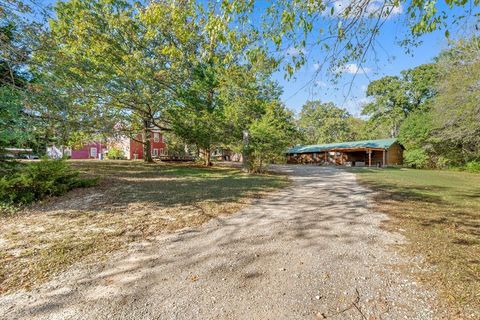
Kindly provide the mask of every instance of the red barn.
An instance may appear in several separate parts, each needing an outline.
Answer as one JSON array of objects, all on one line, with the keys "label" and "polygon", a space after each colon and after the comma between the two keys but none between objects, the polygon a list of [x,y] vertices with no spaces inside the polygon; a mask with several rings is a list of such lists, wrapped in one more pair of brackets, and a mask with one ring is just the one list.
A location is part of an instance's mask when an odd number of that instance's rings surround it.
[{"label": "red barn", "polygon": [[[136,140],[126,137],[119,139],[107,139],[108,143],[94,142],[90,142],[84,145],[80,148],[72,148],[71,155],[71,159],[105,159],[109,148],[117,148],[123,150],[123,156],[127,159],[137,160],[138,159],[143,159],[144,155],[143,148],[143,144],[138,141],[142,141],[143,134],[140,133],[136,136]],[[167,154],[167,147],[164,141],[164,138],[159,129],[151,129],[150,135],[151,133],[150,139],[152,158],[159,158],[159,157]]]},{"label": "red barn", "polygon": [[[166,145],[163,136],[160,131],[156,129],[152,129],[150,133],[151,134],[150,139],[152,158],[158,158],[159,156],[166,155]],[[143,143],[139,142],[132,139],[128,139],[127,145],[124,145],[124,152],[127,159],[132,159],[134,160],[139,159],[143,159]],[[137,134],[136,140],[142,141],[142,134]]]},{"label": "red barn", "polygon": [[107,151],[107,147],[105,144],[98,142],[92,142],[84,145],[80,148],[72,148],[71,155],[71,159],[99,159],[100,155],[104,157]]}]

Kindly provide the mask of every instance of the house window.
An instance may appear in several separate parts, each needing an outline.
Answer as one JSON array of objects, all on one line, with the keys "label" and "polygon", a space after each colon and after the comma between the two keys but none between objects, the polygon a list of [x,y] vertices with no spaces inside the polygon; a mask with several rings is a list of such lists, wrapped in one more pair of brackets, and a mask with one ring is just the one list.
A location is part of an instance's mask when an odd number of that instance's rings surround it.
[{"label": "house window", "polygon": [[96,158],[97,156],[97,149],[96,147],[92,147],[91,149],[90,147],[90,155],[91,157]]},{"label": "house window", "polygon": [[156,148],[152,150],[152,156],[157,157],[158,157],[158,148],[157,150]]},{"label": "house window", "polygon": [[158,132],[154,132],[154,142],[159,142],[160,140],[160,134]]},{"label": "house window", "polygon": [[161,156],[165,155],[165,152],[163,148],[160,148],[160,155],[163,155]]}]

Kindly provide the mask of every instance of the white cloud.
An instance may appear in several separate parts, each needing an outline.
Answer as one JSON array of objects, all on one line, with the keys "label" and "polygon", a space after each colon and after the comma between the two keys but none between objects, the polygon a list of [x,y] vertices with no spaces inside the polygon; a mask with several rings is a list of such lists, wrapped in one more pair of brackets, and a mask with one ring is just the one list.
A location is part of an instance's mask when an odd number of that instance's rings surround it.
[{"label": "white cloud", "polygon": [[366,67],[361,67],[354,63],[350,63],[339,67],[334,70],[334,73],[340,73],[359,74],[366,74],[370,72],[371,70],[370,68]]},{"label": "white cloud", "polygon": [[[361,9],[364,17],[372,16],[373,17],[378,17],[381,13],[385,18],[389,10],[388,18],[390,18],[400,14],[404,11],[401,2],[396,6],[392,3],[385,3],[385,1],[373,0],[368,2],[367,6],[365,7],[365,0],[336,0],[330,8],[325,11],[325,15],[330,15],[330,9],[333,8],[334,12],[333,16],[338,17],[345,17],[347,8],[349,8],[349,12],[347,17],[351,17],[358,16]],[[383,8],[383,11],[380,10]]]},{"label": "white cloud", "polygon": [[302,54],[304,55],[308,52],[305,49],[301,48],[289,47],[286,51],[286,55],[294,57],[298,56]]},{"label": "white cloud", "polygon": [[348,99],[341,105],[354,115],[357,116],[361,116],[361,111],[363,106],[373,101],[373,99],[369,97],[362,97],[358,98],[352,98]]},{"label": "white cloud", "polygon": [[328,86],[329,85],[325,82],[321,80],[317,80],[316,82],[315,80],[315,86],[323,88],[327,88]]},{"label": "white cloud", "polygon": [[314,63],[316,64],[313,64],[314,71],[318,71],[320,68],[321,67],[319,63]]},{"label": "white cloud", "polygon": [[360,106],[362,106],[370,103],[373,102],[373,98],[371,97],[364,97],[359,99],[358,98],[358,102]]}]

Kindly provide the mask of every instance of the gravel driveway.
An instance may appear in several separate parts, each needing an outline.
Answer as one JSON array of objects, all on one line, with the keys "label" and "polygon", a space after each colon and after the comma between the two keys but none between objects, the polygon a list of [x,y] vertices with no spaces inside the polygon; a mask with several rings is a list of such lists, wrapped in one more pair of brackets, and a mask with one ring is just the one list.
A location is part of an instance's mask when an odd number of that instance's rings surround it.
[{"label": "gravel driveway", "polygon": [[415,281],[407,272],[414,269],[415,259],[408,260],[395,252],[394,245],[403,241],[401,236],[382,230],[379,226],[385,216],[371,211],[368,205],[368,190],[358,185],[353,174],[332,168],[304,166],[277,167],[291,174],[293,185],[255,203],[236,214],[213,220],[198,229],[190,229],[165,236],[152,243],[141,243],[131,247],[129,251],[112,256],[107,263],[99,263],[95,266],[76,267],[33,292],[0,297],[0,318],[22,319],[436,319],[441,317],[434,305],[435,295]]}]

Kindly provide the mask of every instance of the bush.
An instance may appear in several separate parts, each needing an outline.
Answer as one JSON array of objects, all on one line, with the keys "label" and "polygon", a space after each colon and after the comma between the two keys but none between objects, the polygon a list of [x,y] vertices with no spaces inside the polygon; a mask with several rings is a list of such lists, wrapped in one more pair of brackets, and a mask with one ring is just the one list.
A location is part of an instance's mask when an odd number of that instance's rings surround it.
[{"label": "bush", "polygon": [[118,148],[113,147],[109,149],[107,155],[108,159],[125,159],[124,151]]},{"label": "bush", "polygon": [[17,171],[11,174],[5,175],[0,178],[0,202],[4,205],[25,204],[42,199],[48,196],[56,196],[61,195],[70,190],[76,188],[94,186],[98,181],[97,177],[88,179],[78,177],[80,172],[72,170],[64,160],[50,160],[44,159],[39,162],[19,167]]},{"label": "bush", "polygon": [[480,173],[480,161],[470,161],[472,162],[468,162],[465,166],[465,170],[469,172]]},{"label": "bush", "polygon": [[404,161],[406,165],[414,168],[424,168],[427,166],[429,158],[425,151],[422,149],[413,149],[405,151],[404,157]]},{"label": "bush", "polygon": [[11,175],[22,169],[25,165],[24,163],[14,160],[9,159],[5,160],[6,159],[1,159],[0,162],[0,177]]}]

